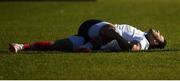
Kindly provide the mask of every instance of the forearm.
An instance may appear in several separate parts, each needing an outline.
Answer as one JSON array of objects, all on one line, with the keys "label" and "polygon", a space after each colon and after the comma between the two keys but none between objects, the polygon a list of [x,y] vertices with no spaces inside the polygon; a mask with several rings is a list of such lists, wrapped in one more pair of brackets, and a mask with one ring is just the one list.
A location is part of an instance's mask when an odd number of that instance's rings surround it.
[{"label": "forearm", "polygon": [[116,32],[115,31],[111,31],[112,35],[114,35],[114,37],[117,41],[122,50],[128,51],[131,50],[132,46],[128,41],[121,36]]},{"label": "forearm", "polygon": [[117,40],[118,43],[122,50],[129,51],[131,48],[131,44],[125,39],[116,32],[115,29],[114,25],[110,25],[112,24],[108,25],[101,30],[101,37],[103,37],[107,39],[109,40],[107,41]]}]

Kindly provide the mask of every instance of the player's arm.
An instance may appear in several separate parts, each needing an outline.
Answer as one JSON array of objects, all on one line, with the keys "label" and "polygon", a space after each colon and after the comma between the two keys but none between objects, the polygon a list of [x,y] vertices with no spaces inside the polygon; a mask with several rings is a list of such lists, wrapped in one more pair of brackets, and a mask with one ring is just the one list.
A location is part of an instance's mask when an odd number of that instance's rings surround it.
[{"label": "player's arm", "polygon": [[114,40],[114,39],[117,40],[118,43],[122,50],[126,51],[130,51],[131,49],[131,44],[127,42],[129,41],[126,40],[116,32],[114,26],[112,25],[108,25],[102,29],[101,32],[101,36],[105,37],[103,38]]},{"label": "player's arm", "polygon": [[121,36],[115,31],[114,25],[110,24],[106,27],[105,26],[103,30],[102,28],[101,35],[108,38],[109,39],[116,39],[118,43],[122,50],[127,51],[139,51],[141,47],[140,43],[136,41],[130,42],[129,42]]}]

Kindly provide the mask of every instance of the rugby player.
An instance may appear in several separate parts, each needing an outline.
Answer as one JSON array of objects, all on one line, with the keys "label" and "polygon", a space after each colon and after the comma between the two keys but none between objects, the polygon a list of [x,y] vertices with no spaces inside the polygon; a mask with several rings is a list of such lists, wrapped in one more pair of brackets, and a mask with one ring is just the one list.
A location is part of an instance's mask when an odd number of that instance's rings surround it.
[{"label": "rugby player", "polygon": [[41,41],[30,43],[26,43],[22,44],[21,42],[21,44],[17,43],[13,43],[9,44],[9,50],[14,53],[17,53],[19,51],[74,51],[74,49],[78,48],[84,44],[85,39],[83,37],[75,35],[71,35],[73,36],[70,36],[66,38],[53,41]]},{"label": "rugby player", "polygon": [[152,49],[159,48],[164,48],[166,44],[166,40],[165,39],[158,30],[153,29],[149,29],[148,32],[143,32],[140,30],[132,26],[124,24],[113,24],[105,21],[93,19],[86,21],[80,25],[77,36],[76,34],[67,38],[54,41],[45,41],[37,42],[29,44],[23,44],[13,43],[9,44],[9,48],[11,52],[17,53],[18,51],[35,50],[43,50],[41,51],[52,50],[70,51],[83,52],[89,52],[92,50],[103,50],[108,51],[106,50],[113,51],[136,51]]}]

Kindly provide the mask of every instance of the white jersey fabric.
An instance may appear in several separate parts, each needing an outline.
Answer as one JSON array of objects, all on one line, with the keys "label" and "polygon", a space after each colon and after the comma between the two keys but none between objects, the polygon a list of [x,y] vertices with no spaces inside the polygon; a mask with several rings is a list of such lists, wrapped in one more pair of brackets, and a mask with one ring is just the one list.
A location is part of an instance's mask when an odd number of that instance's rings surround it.
[{"label": "white jersey fabric", "polygon": [[[115,24],[115,31],[121,36],[125,39],[129,41],[127,42],[137,41],[139,42],[141,46],[141,50],[148,50],[149,46],[149,43],[145,36],[146,33],[141,31],[141,30],[138,29],[132,26],[125,24]],[[121,47],[119,46],[117,41],[115,40],[113,40],[107,44],[102,46],[100,49],[102,50],[111,51],[116,51],[114,50],[118,51],[121,50]]]}]

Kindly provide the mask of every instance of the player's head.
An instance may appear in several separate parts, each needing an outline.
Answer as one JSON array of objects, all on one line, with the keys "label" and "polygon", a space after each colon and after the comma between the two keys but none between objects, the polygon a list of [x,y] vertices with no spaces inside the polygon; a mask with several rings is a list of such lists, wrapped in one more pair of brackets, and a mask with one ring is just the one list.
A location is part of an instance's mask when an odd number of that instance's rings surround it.
[{"label": "player's head", "polygon": [[147,33],[147,38],[150,44],[150,49],[159,48],[161,49],[165,47],[166,45],[166,41],[164,37],[164,36],[161,35],[160,31],[159,31],[155,29],[149,29],[149,31]]}]

